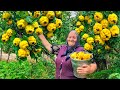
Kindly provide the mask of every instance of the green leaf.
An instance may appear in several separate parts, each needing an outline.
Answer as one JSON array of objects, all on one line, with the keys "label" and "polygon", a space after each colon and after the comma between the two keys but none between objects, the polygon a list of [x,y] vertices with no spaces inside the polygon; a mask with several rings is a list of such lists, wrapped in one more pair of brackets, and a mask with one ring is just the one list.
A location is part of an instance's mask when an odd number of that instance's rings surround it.
[{"label": "green leaf", "polygon": [[1,27],[0,28],[0,32],[2,32],[3,31]]},{"label": "green leaf", "polygon": [[23,57],[25,58],[20,58],[20,61],[26,61],[27,59],[27,57]]},{"label": "green leaf", "polygon": [[32,52],[30,52],[30,57],[33,59],[35,59],[35,54]]},{"label": "green leaf", "polygon": [[32,24],[33,21],[31,16],[27,16],[25,19],[27,22],[28,23]]},{"label": "green leaf", "polygon": [[19,47],[18,46],[14,46],[13,49],[14,49],[16,53],[16,55],[19,49]]},{"label": "green leaf", "polygon": [[108,79],[120,79],[120,73],[113,73],[109,75]]}]

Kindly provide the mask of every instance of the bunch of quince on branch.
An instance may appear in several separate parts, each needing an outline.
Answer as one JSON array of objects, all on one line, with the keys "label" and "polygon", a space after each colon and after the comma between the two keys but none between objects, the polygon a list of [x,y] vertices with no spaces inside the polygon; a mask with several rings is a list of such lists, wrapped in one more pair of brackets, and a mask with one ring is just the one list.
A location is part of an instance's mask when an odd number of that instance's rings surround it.
[{"label": "bunch of quince on branch", "polygon": [[117,12],[111,11],[88,11],[90,12],[85,11],[81,11],[76,17],[77,18],[75,29],[77,31],[81,38],[80,43],[84,48],[86,50],[93,53],[96,60],[97,59],[105,59],[105,54],[106,54],[111,51],[110,50],[114,49],[116,44],[119,37],[119,17]]},{"label": "bunch of quince on branch", "polygon": [[4,45],[5,45],[9,44],[12,49],[13,47],[14,52],[16,53],[17,59],[28,59],[26,58],[30,55],[31,58],[37,58],[37,56],[41,55],[41,53],[43,49],[41,42],[38,37],[38,35],[43,34],[45,35],[48,40],[55,35],[53,34],[62,27],[62,12],[60,11],[3,11],[2,14],[1,18],[3,33],[1,37],[1,40]]}]

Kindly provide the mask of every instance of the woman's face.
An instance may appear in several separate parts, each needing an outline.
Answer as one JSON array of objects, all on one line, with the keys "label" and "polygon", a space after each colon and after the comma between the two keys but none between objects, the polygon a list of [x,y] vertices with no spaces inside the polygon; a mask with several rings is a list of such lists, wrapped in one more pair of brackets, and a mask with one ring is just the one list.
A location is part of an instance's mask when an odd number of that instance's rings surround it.
[{"label": "woman's face", "polygon": [[70,46],[74,46],[77,40],[77,36],[75,32],[73,31],[71,31],[68,36],[67,39],[68,45]]}]

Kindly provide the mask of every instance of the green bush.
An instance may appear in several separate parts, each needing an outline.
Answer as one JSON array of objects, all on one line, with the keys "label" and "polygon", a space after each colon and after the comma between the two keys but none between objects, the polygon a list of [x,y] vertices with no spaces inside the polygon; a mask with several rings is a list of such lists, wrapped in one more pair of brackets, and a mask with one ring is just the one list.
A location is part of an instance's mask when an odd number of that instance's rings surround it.
[{"label": "green bush", "polygon": [[27,61],[17,62],[12,62],[14,61],[8,62],[4,61],[0,61],[0,79],[54,79],[54,67],[53,67],[54,65],[48,61],[47,63],[46,61],[46,67],[43,61],[40,61],[36,63],[31,63]]}]

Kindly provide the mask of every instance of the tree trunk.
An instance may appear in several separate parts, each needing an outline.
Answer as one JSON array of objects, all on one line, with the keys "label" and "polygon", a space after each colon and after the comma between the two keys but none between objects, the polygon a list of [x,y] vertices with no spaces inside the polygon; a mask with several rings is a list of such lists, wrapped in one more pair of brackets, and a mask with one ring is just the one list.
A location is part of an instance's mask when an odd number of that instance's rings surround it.
[{"label": "tree trunk", "polygon": [[2,60],[2,45],[1,47],[0,56],[0,60]]},{"label": "tree trunk", "polygon": [[12,48],[10,48],[8,52],[8,55],[7,62],[9,62],[9,58],[11,53]]},{"label": "tree trunk", "polygon": [[9,62],[10,52],[8,54],[7,62]]}]

